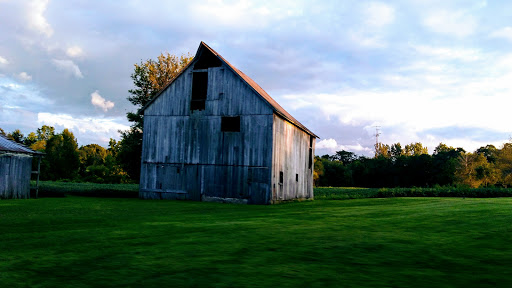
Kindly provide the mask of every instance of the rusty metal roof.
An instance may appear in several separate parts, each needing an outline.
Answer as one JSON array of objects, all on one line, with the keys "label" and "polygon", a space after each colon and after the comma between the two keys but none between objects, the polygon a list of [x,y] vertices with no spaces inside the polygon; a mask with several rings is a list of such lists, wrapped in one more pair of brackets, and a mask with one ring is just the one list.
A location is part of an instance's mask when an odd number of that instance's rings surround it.
[{"label": "rusty metal roof", "polygon": [[218,53],[201,40],[200,45],[193,60],[189,62],[189,64],[181,70],[179,74],[168,83],[155,97],[142,108],[140,112],[143,112],[155,99],[159,97],[162,93],[177,78],[191,65],[196,62],[202,52],[203,47],[209,51],[218,58],[237,75],[245,82],[260,96],[272,107],[275,113],[279,116],[310,135],[318,138],[320,138],[297,120],[282,107],[269,95],[253,80],[248,76],[238,69],[231,64]]},{"label": "rusty metal roof", "polygon": [[43,154],[40,152],[38,152],[31,149],[21,144],[15,142],[11,140],[7,139],[7,137],[3,135],[0,135],[0,152],[9,152],[13,153],[30,154],[32,155],[37,154]]}]

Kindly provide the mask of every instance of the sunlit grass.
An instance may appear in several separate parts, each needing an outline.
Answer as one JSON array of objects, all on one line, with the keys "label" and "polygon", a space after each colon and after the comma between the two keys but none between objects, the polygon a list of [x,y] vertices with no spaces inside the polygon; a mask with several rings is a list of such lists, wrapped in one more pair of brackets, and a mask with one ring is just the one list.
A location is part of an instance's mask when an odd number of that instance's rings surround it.
[{"label": "sunlit grass", "polygon": [[181,201],[162,201],[68,196],[64,198],[50,198],[0,201],[0,282],[3,287],[512,287],[512,249],[509,244],[512,234],[512,199],[412,198],[364,199],[345,201],[313,201],[267,206],[238,205]]}]

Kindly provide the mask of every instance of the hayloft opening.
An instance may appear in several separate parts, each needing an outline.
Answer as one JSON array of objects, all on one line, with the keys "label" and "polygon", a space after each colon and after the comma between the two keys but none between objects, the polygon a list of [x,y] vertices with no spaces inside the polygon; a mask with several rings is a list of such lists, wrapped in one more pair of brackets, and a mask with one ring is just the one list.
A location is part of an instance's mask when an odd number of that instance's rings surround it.
[{"label": "hayloft opening", "polygon": [[280,171],[279,178],[279,183],[282,184],[283,184],[284,180],[284,175],[283,171]]},{"label": "hayloft opening", "polygon": [[224,132],[240,132],[240,116],[228,117],[230,116],[225,116],[221,118],[221,131]]},{"label": "hayloft opening", "polygon": [[192,93],[192,97],[191,101],[190,110],[204,110],[207,96],[208,80],[208,72],[194,72],[193,74]]},{"label": "hayloft opening", "polygon": [[223,64],[222,63],[219,58],[212,53],[213,52],[207,51],[205,48],[199,57],[198,61],[194,64],[194,69],[206,69],[210,67],[219,67]]}]

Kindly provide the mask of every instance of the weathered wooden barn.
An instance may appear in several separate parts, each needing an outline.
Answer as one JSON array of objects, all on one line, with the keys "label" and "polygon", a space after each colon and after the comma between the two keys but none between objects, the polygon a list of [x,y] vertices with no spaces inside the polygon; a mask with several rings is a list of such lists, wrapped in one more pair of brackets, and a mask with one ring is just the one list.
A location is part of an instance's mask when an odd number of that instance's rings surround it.
[{"label": "weathered wooden barn", "polygon": [[142,109],[144,116],[144,126],[140,186],[140,199],[186,199],[200,201],[214,201],[256,204],[270,204],[288,200],[313,198],[313,163],[316,135],[289,114],[257,84],[202,41],[194,58],[151,102]]},{"label": "weathered wooden barn", "polygon": [[30,198],[30,182],[32,171],[32,160],[34,155],[39,157],[39,161],[42,153],[35,151],[8,139],[4,136],[0,134],[0,199],[23,199]]}]

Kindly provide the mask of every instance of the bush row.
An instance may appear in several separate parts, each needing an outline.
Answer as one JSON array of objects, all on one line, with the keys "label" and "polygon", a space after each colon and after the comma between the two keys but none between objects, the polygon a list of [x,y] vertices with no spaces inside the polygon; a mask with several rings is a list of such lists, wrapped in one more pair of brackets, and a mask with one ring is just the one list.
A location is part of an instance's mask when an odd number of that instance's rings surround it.
[{"label": "bush row", "polygon": [[421,187],[403,188],[347,188],[325,187],[316,187],[314,190],[315,199],[337,200],[350,199],[373,198],[407,197],[456,197],[479,198],[512,197],[512,188],[489,187],[485,188],[455,187],[445,186],[443,187],[437,187],[425,188]]},{"label": "bush row", "polygon": [[[139,188],[139,184],[108,184],[86,183],[60,182],[46,181],[39,181],[39,190],[38,197],[65,197],[65,195],[71,195],[95,197],[127,198],[138,198]],[[31,197],[35,197],[35,182],[32,182],[32,186]]]}]

